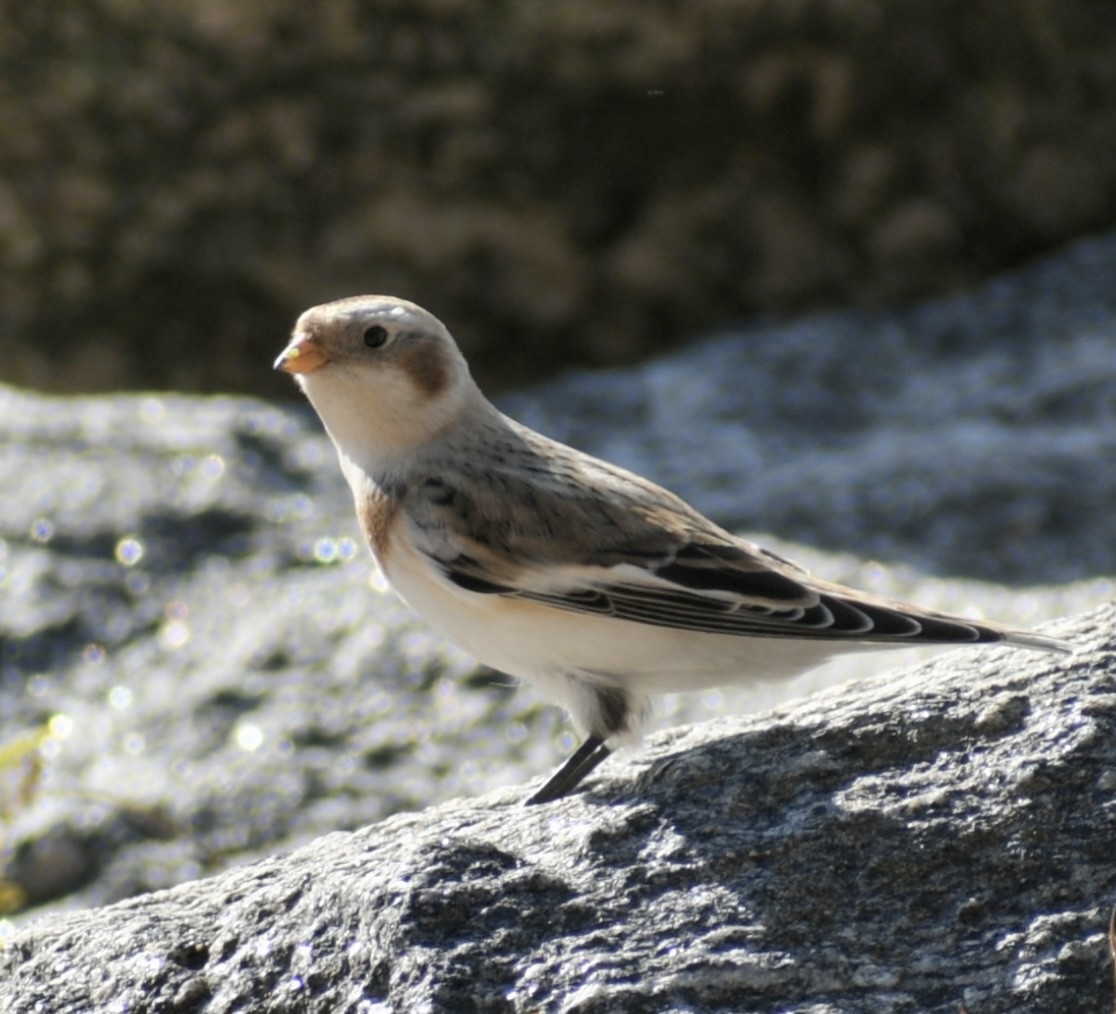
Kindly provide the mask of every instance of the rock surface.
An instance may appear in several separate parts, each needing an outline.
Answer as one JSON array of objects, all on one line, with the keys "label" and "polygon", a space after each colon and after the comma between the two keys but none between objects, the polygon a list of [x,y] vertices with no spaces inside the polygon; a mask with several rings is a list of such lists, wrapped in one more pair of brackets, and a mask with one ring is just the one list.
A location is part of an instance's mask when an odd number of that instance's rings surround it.
[{"label": "rock surface", "polygon": [[1108,0],[902,3],[699,0],[605,7],[597,0],[479,5],[468,0],[322,5],[293,0],[163,3],[138,9],[134,0],[58,0],[7,4],[0,13],[0,354],[8,382],[66,391],[142,387],[279,392],[257,368],[300,310],[329,298],[373,290],[411,297],[451,321],[489,383],[550,375],[557,364],[628,362],[755,313],[837,305],[882,305],[951,290],[1112,225],[1116,174],[1116,23]]},{"label": "rock surface", "polygon": [[1111,605],[1054,628],[1079,648],[1071,659],[993,649],[953,653],[905,673],[836,690],[765,716],[661,735],[639,756],[603,767],[582,795],[529,809],[512,790],[394,818],[355,833],[330,835],[292,854],[107,908],[46,919],[9,941],[1,956],[0,1001],[11,1014],[100,1010],[183,1012],[563,1011],[826,1012],[1035,1012],[1101,1010],[1112,1004],[1112,972],[1105,934],[1116,891],[1116,807],[1116,608]]}]

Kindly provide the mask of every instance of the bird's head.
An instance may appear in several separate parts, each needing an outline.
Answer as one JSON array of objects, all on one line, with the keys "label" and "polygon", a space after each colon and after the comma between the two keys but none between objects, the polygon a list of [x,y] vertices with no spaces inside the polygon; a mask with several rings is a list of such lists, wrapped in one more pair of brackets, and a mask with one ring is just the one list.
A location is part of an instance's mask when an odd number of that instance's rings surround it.
[{"label": "bird's head", "polygon": [[411,302],[388,296],[357,296],[313,307],[299,317],[288,345],[275,362],[275,368],[292,374],[315,408],[340,452],[369,471],[408,454],[460,419],[461,414],[482,398],[471,377],[465,360],[446,327],[431,314]]}]

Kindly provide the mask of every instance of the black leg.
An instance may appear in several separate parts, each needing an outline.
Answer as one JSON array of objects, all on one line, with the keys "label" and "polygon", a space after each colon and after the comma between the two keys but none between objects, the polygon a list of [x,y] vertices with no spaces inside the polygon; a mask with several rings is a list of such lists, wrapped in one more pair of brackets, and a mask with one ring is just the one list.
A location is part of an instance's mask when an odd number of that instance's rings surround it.
[{"label": "black leg", "polygon": [[584,742],[551,777],[541,789],[526,800],[524,805],[533,805],[548,802],[566,795],[578,786],[582,780],[610,755],[611,751],[597,735],[590,735]]}]

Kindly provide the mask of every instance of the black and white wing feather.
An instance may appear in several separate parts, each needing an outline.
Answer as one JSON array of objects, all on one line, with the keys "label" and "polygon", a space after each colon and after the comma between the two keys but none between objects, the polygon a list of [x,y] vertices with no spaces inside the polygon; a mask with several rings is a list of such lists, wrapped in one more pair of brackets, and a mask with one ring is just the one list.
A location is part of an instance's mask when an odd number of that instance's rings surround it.
[{"label": "black and white wing feather", "polygon": [[466,592],[526,599],[558,609],[667,628],[732,636],[821,639],[892,644],[950,644],[1006,642],[1042,650],[1069,651],[1056,639],[938,613],[868,595],[814,578],[791,562],[722,530],[670,493],[638,477],[594,459],[578,459],[576,476],[526,468],[522,459],[503,472],[457,475],[449,468],[429,478],[408,499],[406,508],[414,542],[449,583]]}]

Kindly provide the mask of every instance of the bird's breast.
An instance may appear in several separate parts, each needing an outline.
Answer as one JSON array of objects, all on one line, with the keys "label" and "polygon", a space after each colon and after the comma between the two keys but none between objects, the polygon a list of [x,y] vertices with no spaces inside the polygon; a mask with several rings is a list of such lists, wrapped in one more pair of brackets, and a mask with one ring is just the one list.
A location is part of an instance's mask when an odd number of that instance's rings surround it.
[{"label": "bird's breast", "polygon": [[402,501],[378,485],[367,482],[354,489],[355,506],[358,520],[365,538],[378,563],[385,574],[389,573],[393,532],[402,522]]}]

